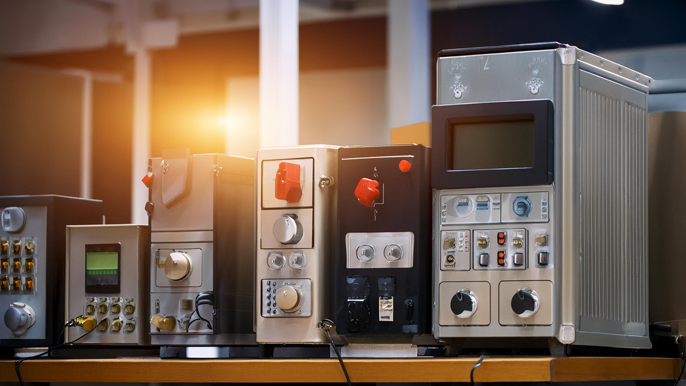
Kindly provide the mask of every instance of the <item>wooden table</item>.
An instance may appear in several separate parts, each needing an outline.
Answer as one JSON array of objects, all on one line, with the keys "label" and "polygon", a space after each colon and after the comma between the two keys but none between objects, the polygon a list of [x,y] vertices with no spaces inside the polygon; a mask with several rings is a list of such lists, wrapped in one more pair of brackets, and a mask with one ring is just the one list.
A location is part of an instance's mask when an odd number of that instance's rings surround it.
[{"label": "wooden table", "polygon": [[[309,382],[346,382],[337,359],[316,359],[206,360],[163,360],[156,358],[123,358],[96,360],[31,360],[21,363],[21,374],[25,382],[116,382],[127,383],[270,382],[304,383]],[[501,382],[505,381],[534,382],[636,380],[661,380],[674,379],[678,376],[681,363],[679,359],[661,358],[610,358],[588,357],[558,358],[546,357],[493,357],[484,359],[473,375],[476,382]],[[352,382],[470,382],[469,373],[477,358],[427,358],[423,359],[343,359]],[[0,361],[0,382],[17,382],[13,361]]]}]

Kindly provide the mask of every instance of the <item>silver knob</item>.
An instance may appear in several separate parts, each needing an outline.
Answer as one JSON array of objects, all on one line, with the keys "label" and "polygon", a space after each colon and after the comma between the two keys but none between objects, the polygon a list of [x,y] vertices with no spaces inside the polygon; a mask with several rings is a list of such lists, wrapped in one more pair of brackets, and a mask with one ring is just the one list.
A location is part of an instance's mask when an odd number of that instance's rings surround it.
[{"label": "silver knob", "polygon": [[364,262],[372,260],[374,258],[375,252],[374,248],[370,245],[365,244],[360,246],[356,249],[356,256],[359,260]]},{"label": "silver knob", "polygon": [[403,255],[403,251],[401,247],[399,245],[395,244],[389,244],[391,245],[387,245],[384,249],[384,256],[387,260],[392,261],[396,261],[402,259]]},{"label": "silver knob", "polygon": [[17,232],[21,230],[24,226],[26,222],[26,215],[23,209],[19,207],[9,207],[4,209],[3,209],[0,215],[0,222],[3,230],[7,232]]},{"label": "silver knob", "polygon": [[184,253],[178,252],[172,252],[165,260],[164,266],[164,270],[165,274],[170,280],[175,281],[179,281],[184,279],[188,277],[192,269],[191,261],[188,255]]},{"label": "silver knob", "polygon": [[294,252],[289,255],[289,266],[294,269],[302,269],[305,267],[306,263],[306,259],[305,255],[301,252]]},{"label": "silver knob", "polygon": [[[269,267],[273,269],[280,269],[284,267],[285,265],[285,261],[286,261],[282,253],[280,252],[270,252],[268,255],[267,262]],[[267,287],[268,292],[269,291],[270,287]]]},{"label": "silver knob", "polygon": [[8,329],[12,331],[14,335],[18,337],[24,335],[28,329],[32,327],[36,320],[36,316],[34,310],[25,303],[15,302],[10,304],[10,308],[6,310],[4,317],[4,322]]},{"label": "silver knob", "polygon": [[273,228],[273,235],[281,244],[296,244],[303,238],[303,227],[297,220],[297,215],[293,214],[284,214],[275,221]]},{"label": "silver knob", "polygon": [[540,305],[540,300],[538,294],[532,289],[527,287],[523,287],[514,295],[511,302],[511,306],[514,312],[521,318],[529,318],[533,316],[538,312]]}]

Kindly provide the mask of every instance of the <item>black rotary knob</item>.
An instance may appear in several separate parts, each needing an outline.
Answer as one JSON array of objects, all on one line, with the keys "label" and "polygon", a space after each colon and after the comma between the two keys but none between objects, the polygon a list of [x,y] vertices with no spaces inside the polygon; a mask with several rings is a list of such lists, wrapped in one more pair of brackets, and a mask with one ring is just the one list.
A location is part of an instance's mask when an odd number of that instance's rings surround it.
[{"label": "black rotary knob", "polygon": [[519,316],[523,318],[527,318],[532,316],[538,311],[539,305],[539,301],[538,297],[536,293],[530,289],[526,288],[522,288],[516,292],[511,301],[511,307],[514,312]]},{"label": "black rotary knob", "polygon": [[451,311],[460,318],[467,318],[473,315],[477,307],[477,303],[475,295],[467,289],[464,289],[457,292],[452,298],[450,304]]}]

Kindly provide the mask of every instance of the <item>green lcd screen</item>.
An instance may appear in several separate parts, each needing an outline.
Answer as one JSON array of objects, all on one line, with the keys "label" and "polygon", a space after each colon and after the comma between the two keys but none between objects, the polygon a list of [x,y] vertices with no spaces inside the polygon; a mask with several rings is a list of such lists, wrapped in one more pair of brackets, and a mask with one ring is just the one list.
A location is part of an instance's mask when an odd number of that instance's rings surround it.
[{"label": "green lcd screen", "polygon": [[120,260],[120,247],[117,243],[107,245],[88,245],[86,249],[86,293],[118,293],[120,286],[120,272],[119,268]]}]

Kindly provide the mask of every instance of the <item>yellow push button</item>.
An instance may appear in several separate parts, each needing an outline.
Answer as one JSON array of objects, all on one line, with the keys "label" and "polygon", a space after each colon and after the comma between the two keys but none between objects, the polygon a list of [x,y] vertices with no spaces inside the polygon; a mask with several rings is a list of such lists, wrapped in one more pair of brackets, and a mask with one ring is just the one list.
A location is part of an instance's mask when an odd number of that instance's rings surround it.
[{"label": "yellow push button", "polygon": [[175,318],[171,317],[167,317],[159,315],[154,315],[151,319],[151,324],[152,324],[161,330],[169,331],[174,329],[176,324]]},{"label": "yellow push button", "polygon": [[35,249],[35,245],[34,242],[30,241],[27,241],[25,244],[25,252],[27,255],[31,255],[33,254]]},{"label": "yellow push button", "polygon": [[34,266],[34,262],[33,259],[26,259],[24,264],[26,273],[33,273]]},{"label": "yellow push button", "polygon": [[14,273],[20,273],[21,271],[21,259],[14,259],[13,262],[13,268],[12,268]]},{"label": "yellow push button", "polygon": [[25,278],[25,282],[24,286],[26,291],[33,291],[34,287],[34,282],[33,278],[27,277],[29,278]]},{"label": "yellow push button", "polygon": [[8,270],[9,266],[9,262],[7,259],[3,259],[0,263],[0,268],[2,272],[6,272]]},{"label": "yellow push button", "polygon": [[15,291],[20,291],[21,289],[21,278],[13,278],[13,280],[12,289]]},{"label": "yellow push button", "polygon": [[12,249],[14,254],[19,254],[21,250],[21,241],[17,240],[18,241],[14,241]]},{"label": "yellow push button", "polygon": [[7,240],[4,240],[0,241],[0,253],[4,255],[7,255],[9,248],[9,243]]},{"label": "yellow push button", "polygon": [[0,291],[8,291],[9,289],[9,281],[7,278],[3,278],[1,279],[0,280]]}]

